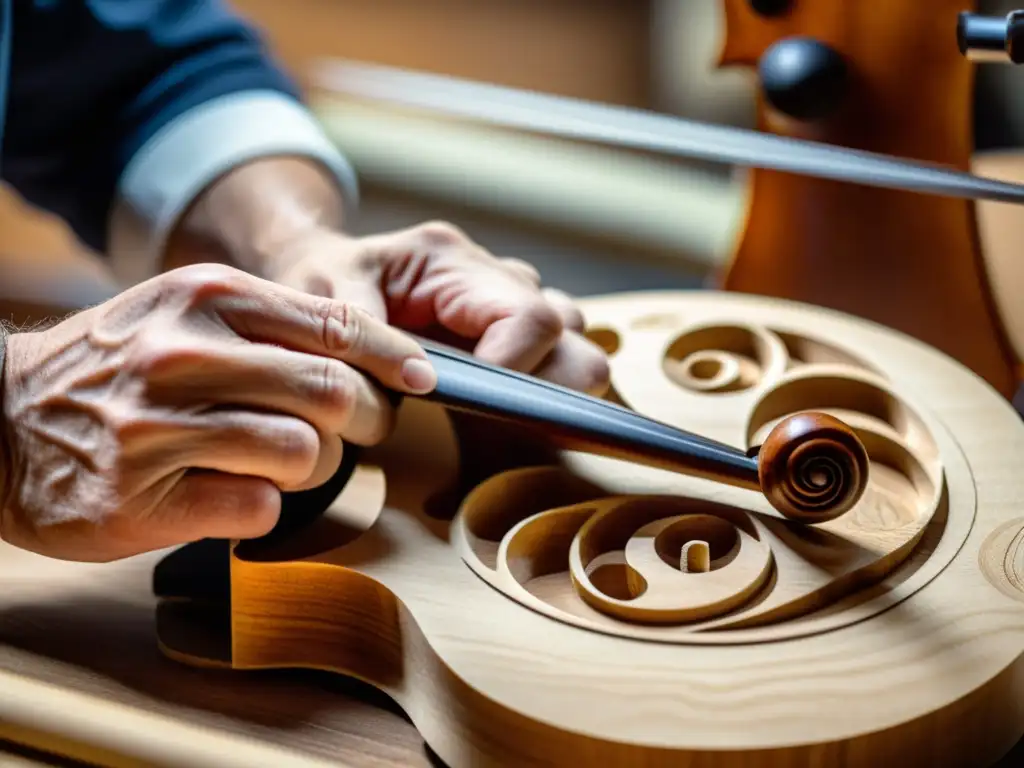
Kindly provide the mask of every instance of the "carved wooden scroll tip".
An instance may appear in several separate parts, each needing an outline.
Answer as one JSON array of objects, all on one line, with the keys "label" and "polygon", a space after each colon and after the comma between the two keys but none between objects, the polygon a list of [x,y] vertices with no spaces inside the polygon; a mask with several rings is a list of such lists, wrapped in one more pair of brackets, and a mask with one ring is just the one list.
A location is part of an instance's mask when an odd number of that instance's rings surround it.
[{"label": "carved wooden scroll tip", "polygon": [[834,417],[821,413],[800,413],[783,420],[769,433],[758,454],[758,474],[762,492],[775,509],[789,519],[806,523],[820,523],[835,519],[846,513],[859,501],[868,484],[869,461],[866,449],[850,427]]}]

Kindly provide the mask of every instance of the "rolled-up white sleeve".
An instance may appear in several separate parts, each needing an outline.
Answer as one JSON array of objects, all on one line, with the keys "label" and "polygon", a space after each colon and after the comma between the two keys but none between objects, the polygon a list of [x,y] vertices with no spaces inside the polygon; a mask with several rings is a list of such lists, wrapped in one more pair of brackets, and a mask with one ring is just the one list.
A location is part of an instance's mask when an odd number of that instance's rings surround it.
[{"label": "rolled-up white sleeve", "polygon": [[111,214],[107,255],[117,280],[127,286],[149,278],[159,271],[170,233],[198,195],[224,174],[255,159],[277,156],[302,157],[321,164],[333,176],[349,210],[358,205],[358,183],[353,167],[326,135],[310,110],[286,94],[271,90],[237,92],[215,98],[183,112],[154,134],[133,156],[120,178]]}]

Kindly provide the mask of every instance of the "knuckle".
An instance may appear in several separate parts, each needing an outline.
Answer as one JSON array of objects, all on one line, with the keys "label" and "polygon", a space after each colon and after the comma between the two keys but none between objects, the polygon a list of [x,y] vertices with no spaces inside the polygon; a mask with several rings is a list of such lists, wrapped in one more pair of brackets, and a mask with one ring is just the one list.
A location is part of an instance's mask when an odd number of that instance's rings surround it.
[{"label": "knuckle", "polygon": [[284,461],[290,466],[299,467],[304,479],[315,466],[318,460],[320,451],[319,438],[315,431],[306,425],[298,425],[281,430],[280,434],[274,436],[274,445]]},{"label": "knuckle", "polygon": [[331,360],[324,360],[319,375],[319,381],[315,384],[316,396],[316,401],[330,412],[344,420],[353,411],[356,405],[357,396],[352,371],[345,364]]},{"label": "knuckle", "polygon": [[397,409],[385,400],[377,404],[380,406],[376,418],[370,421],[365,436],[361,442],[365,445],[370,446],[379,445],[392,435],[397,425]]},{"label": "knuckle", "polygon": [[432,246],[448,246],[463,243],[469,241],[464,232],[456,226],[448,222],[437,220],[421,224],[418,228],[418,234],[425,244]]},{"label": "knuckle", "polygon": [[564,330],[563,318],[556,308],[543,299],[539,299],[530,303],[526,309],[526,314],[532,324],[537,331],[539,336],[545,339],[557,339]]},{"label": "knuckle", "polygon": [[351,304],[326,300],[320,304],[319,311],[324,348],[330,352],[341,355],[358,353],[364,345],[367,326],[372,320],[368,313],[358,307]]},{"label": "knuckle", "polygon": [[173,341],[161,337],[156,330],[150,333],[143,332],[138,335],[126,354],[125,368],[132,373],[145,379],[158,378],[184,370],[195,369],[208,360],[209,353],[186,341]]},{"label": "knuckle", "polygon": [[602,394],[608,390],[611,382],[611,371],[608,359],[604,355],[594,354],[581,366],[583,373],[583,387],[588,393]]},{"label": "knuckle", "polygon": [[582,311],[574,305],[570,305],[564,309],[563,320],[566,326],[577,332],[582,332],[586,326],[586,318]]},{"label": "knuckle", "polygon": [[106,432],[118,446],[125,447],[158,430],[158,426],[146,419],[141,417],[140,413],[128,403],[121,400],[107,404],[103,411],[103,422]]},{"label": "knuckle", "polygon": [[503,266],[514,275],[522,276],[535,285],[539,285],[541,281],[541,277],[537,268],[528,262],[515,257],[504,257],[499,261]]},{"label": "knuckle", "polygon": [[272,530],[277,520],[281,505],[281,491],[270,482],[249,482],[243,489],[236,491],[235,496],[238,501],[239,508],[232,514],[232,518],[254,525],[261,523],[253,531],[251,535],[256,536],[265,535]]},{"label": "knuckle", "polygon": [[209,263],[185,266],[166,273],[159,277],[161,292],[164,296],[184,301],[189,305],[201,304],[218,296],[236,293],[243,289],[249,277],[245,272],[224,264]]}]

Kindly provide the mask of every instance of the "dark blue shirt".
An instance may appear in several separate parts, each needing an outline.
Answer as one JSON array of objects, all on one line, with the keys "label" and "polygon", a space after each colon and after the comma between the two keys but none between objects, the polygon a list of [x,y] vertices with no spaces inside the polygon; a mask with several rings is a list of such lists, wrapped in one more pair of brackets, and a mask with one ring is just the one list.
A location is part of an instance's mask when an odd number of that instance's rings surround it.
[{"label": "dark blue shirt", "polygon": [[276,92],[302,105],[295,84],[271,58],[258,32],[217,0],[1,0],[3,25],[0,52],[0,97],[3,101],[2,177],[29,201],[64,218],[86,244],[102,252],[108,241],[108,222],[121,175],[142,147],[181,115],[223,96],[249,91]]}]

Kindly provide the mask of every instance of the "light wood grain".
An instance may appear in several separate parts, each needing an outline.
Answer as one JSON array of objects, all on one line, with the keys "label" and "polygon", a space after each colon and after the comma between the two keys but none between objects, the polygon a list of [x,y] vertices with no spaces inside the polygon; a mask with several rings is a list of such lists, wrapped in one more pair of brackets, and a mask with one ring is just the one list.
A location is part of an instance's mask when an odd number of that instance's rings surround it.
[{"label": "light wood grain", "polygon": [[[331,516],[281,551],[235,553],[231,562],[230,646],[217,658],[183,631],[187,614],[171,603],[160,632],[168,654],[202,665],[229,664],[239,670],[303,667],[342,672],[370,682],[400,703],[424,737],[449,765],[527,765],[878,766],[921,762],[933,766],[990,766],[1024,733],[1024,688],[1019,684],[1024,633],[1024,559],[1019,560],[1024,426],[1005,400],[964,367],[901,334],[824,310],[734,295],[653,293],[588,299],[583,308],[613,354],[614,397],[642,411],[745,449],[786,411],[813,409],[845,414],[870,448],[873,492],[835,524],[812,527],[782,521],[756,493],[591,455],[566,452],[562,468],[513,470],[488,480],[461,507],[451,523],[428,501],[457,479],[460,451],[484,449],[462,445],[438,412],[410,403],[396,439],[378,458],[388,478],[388,498],[372,525],[357,533]],[[750,521],[769,551],[775,576],[751,589],[757,597],[714,605],[695,617],[670,605],[654,624],[607,608],[624,573],[592,580],[587,601],[572,547],[602,554],[645,547],[642,525],[678,515],[711,516],[727,529]],[[751,386],[734,392],[682,388],[662,372],[667,350],[687,334],[727,326],[778,339],[777,353],[748,359],[759,370]],[[667,572],[663,561],[661,594],[706,596],[699,579],[731,570],[730,562],[704,573]],[[598,552],[579,530],[604,509],[620,516],[620,526]],[[739,358],[748,350],[712,334],[723,348],[706,351]],[[491,519],[474,520],[476,507]]]},{"label": "light wood grain", "polygon": [[[989,201],[977,203],[979,235],[985,256],[985,263],[995,299],[1008,334],[1016,349],[1024,351],[1024,303],[1021,299],[1024,288],[1024,261],[1020,258],[1024,250],[1024,216],[1017,207]],[[974,172],[984,176],[1018,183],[1024,181],[1024,152],[1014,149],[980,153],[973,158]]]},{"label": "light wood grain", "polygon": [[[586,300],[596,337],[613,352],[615,396],[741,447],[758,438],[756,402],[776,403],[786,379],[841,365],[844,376],[880,379],[905,410],[870,408],[872,398],[860,399],[862,433],[903,434],[918,459],[940,473],[947,492],[945,521],[930,521],[908,560],[873,588],[844,589],[845,601],[752,631],[778,635],[739,645],[702,642],[694,631],[686,641],[641,642],[618,633],[581,628],[485,583],[466,562],[443,515],[421,513],[423,495],[449,483],[463,453],[446,415],[431,406],[407,407],[395,438],[376,457],[389,479],[387,503],[374,514],[375,494],[355,504],[365,532],[338,549],[315,537],[306,557],[235,559],[234,663],[238,667],[309,666],[360,676],[398,701],[415,723],[362,699],[370,689],[324,672],[193,668],[159,657],[149,573],[163,552],[105,566],[62,563],[0,548],[0,736],[77,756],[100,755],[104,764],[253,764],[430,765],[420,733],[450,765],[678,765],[894,765],[921,760],[932,766],[988,766],[1024,729],[1020,660],[1024,642],[1024,595],[1017,561],[1024,427],[1005,401],[962,366],[902,335],[833,313],[783,302],[717,294],[650,294]],[[769,525],[775,522],[755,494],[571,453],[563,458],[576,477],[616,493],[694,495]],[[675,351],[737,360],[747,389],[669,390],[675,397],[633,400],[672,380],[664,372],[665,353],[682,337]],[[705,351],[684,330],[738,325],[780,335],[792,366],[747,357],[737,343]],[[549,580],[530,585],[536,598],[562,610],[579,605],[558,579],[568,565],[555,559]],[[909,495],[905,483],[896,498],[919,499],[909,513],[932,510],[933,497]],[[291,622],[305,610],[315,622]],[[339,529],[329,516],[320,531]]]},{"label": "light wood grain", "polygon": [[[317,674],[274,674],[258,677],[196,673],[160,657],[155,629],[155,602],[150,591],[151,571],[160,553],[97,569],[45,560],[2,546],[0,556],[4,597],[0,599],[0,737],[47,751],[82,758],[101,756],[100,765],[347,765],[356,768],[392,768],[433,765],[415,729],[390,701],[364,686]],[[191,749],[204,751],[198,761]]]}]

